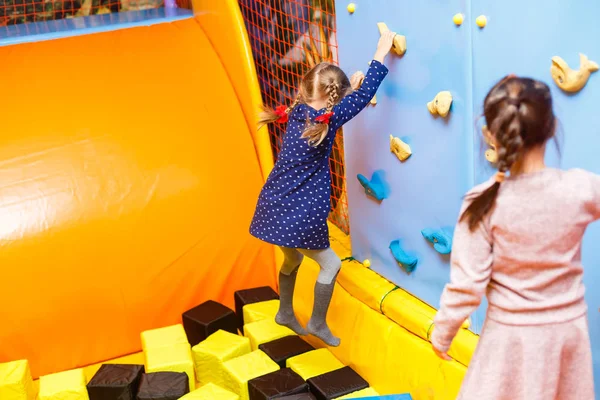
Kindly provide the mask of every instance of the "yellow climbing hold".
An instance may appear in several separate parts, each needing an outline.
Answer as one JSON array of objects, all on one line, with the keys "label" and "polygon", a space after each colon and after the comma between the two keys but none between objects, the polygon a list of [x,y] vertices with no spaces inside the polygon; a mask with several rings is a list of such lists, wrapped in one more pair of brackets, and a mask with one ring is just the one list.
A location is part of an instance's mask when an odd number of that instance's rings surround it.
[{"label": "yellow climbing hold", "polygon": [[[392,48],[393,52],[400,56],[404,55],[406,53],[407,47],[406,37],[402,35],[396,34],[393,40],[393,46]],[[379,31],[381,35],[386,32],[390,31],[385,22],[378,22],[377,24]]]},{"label": "yellow climbing hold", "polygon": [[487,18],[485,15],[481,15],[476,18],[476,23],[480,28],[484,28],[487,24]]},{"label": "yellow climbing hold", "polygon": [[454,15],[453,20],[454,24],[458,26],[462,25],[462,24],[464,20],[464,16],[462,13],[458,13]]},{"label": "yellow climbing hold", "polygon": [[349,3],[347,7],[347,11],[352,14],[353,13],[355,12],[356,8],[356,4],[354,3]]},{"label": "yellow climbing hold", "polygon": [[371,264],[370,260],[369,259],[365,259],[363,262],[364,267],[369,268],[370,268]]},{"label": "yellow climbing hold", "polygon": [[404,161],[410,157],[412,153],[412,151],[409,145],[398,138],[390,135],[390,151],[397,156],[399,160]]}]

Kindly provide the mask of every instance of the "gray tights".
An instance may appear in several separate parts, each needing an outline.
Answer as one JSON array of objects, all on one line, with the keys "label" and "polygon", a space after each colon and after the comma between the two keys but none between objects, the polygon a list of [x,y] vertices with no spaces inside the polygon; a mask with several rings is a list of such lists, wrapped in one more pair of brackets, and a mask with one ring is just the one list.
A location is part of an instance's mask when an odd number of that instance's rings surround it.
[{"label": "gray tights", "polygon": [[[312,334],[318,337],[330,346],[338,346],[340,342],[339,338],[335,337],[328,328],[326,321],[327,312],[330,304],[337,275],[341,267],[341,261],[331,248],[320,250],[295,249],[281,247],[285,257],[279,275],[280,297],[280,307],[275,320],[280,324],[286,326],[300,335]],[[297,272],[304,256],[311,258],[319,264],[320,270],[314,290],[314,306],[312,315],[306,330],[299,324],[293,310],[293,296]]]}]

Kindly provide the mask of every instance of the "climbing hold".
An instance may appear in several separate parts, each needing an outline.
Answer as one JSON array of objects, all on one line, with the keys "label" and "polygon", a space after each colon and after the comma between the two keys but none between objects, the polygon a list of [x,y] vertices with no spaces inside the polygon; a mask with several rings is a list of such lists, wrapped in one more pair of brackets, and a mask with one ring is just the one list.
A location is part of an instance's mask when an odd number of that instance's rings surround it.
[{"label": "climbing hold", "polygon": [[371,264],[370,260],[369,259],[365,259],[363,262],[363,266],[367,267],[365,268],[370,268]]},{"label": "climbing hold", "polygon": [[429,111],[433,115],[439,115],[442,117],[446,117],[448,114],[453,101],[451,93],[448,91],[443,91],[438,93],[432,101],[427,103],[427,107]]},{"label": "climbing hold", "polygon": [[458,26],[462,25],[462,24],[464,20],[464,16],[462,13],[458,13],[453,16],[453,20],[454,24]]},{"label": "climbing hold", "polygon": [[411,149],[409,145],[398,138],[390,135],[390,148],[391,152],[395,154],[399,160],[404,161],[410,157],[412,153]]},{"label": "climbing hold", "polygon": [[[395,53],[400,56],[404,55],[407,49],[406,37],[402,35],[396,34],[393,40],[393,44],[392,48]],[[390,30],[384,22],[378,22],[377,25],[379,29],[380,34],[390,31]]]},{"label": "climbing hold", "polygon": [[463,322],[463,324],[461,326],[462,329],[469,329],[471,325],[471,321],[469,317]]},{"label": "climbing hold", "polygon": [[487,18],[485,15],[481,15],[476,18],[476,23],[480,28],[484,28],[487,24]]},{"label": "climbing hold", "polygon": [[485,152],[485,159],[491,163],[496,163],[498,158],[496,148],[493,137],[485,124],[482,128],[482,131],[485,141],[489,147]]},{"label": "climbing hold", "polygon": [[347,11],[351,14],[355,12],[356,8],[356,4],[354,3],[349,3],[347,7]]},{"label": "climbing hold", "polygon": [[421,232],[424,238],[428,241],[433,244],[434,249],[441,254],[448,254],[451,252],[452,244],[452,236],[441,229],[431,229],[427,228],[422,230]]},{"label": "climbing hold", "polygon": [[579,70],[573,70],[568,65],[561,57],[557,56],[552,58],[552,65],[550,70],[552,78],[559,88],[567,92],[576,92],[582,89],[586,84],[592,72],[598,71],[599,67],[597,63],[589,60],[587,56],[580,53],[580,66]]},{"label": "climbing hold", "polygon": [[381,183],[375,174],[370,182],[366,177],[361,174],[357,174],[357,178],[364,189],[366,194],[374,198],[379,201],[381,201],[387,197],[385,193],[385,189],[382,181]]},{"label": "climbing hold", "polygon": [[389,247],[395,259],[400,265],[402,267],[409,273],[415,270],[419,259],[406,253],[402,248],[399,240],[395,240],[391,242]]}]

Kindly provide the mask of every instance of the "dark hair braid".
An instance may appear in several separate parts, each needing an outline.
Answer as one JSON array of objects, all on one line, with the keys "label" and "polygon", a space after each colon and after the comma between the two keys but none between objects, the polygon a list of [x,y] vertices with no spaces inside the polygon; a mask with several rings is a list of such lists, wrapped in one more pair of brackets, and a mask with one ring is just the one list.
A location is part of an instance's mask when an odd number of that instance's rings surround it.
[{"label": "dark hair braid", "polygon": [[475,230],[484,217],[493,209],[500,186],[504,179],[505,175],[520,159],[526,150],[545,144],[547,140],[554,136],[555,118],[552,109],[552,100],[548,86],[541,82],[526,78],[519,78],[510,76],[501,80],[490,90],[484,102],[484,114],[496,143],[498,172],[496,175],[494,184],[482,192],[470,195],[471,202],[460,217],[460,221],[467,220],[470,230]]}]

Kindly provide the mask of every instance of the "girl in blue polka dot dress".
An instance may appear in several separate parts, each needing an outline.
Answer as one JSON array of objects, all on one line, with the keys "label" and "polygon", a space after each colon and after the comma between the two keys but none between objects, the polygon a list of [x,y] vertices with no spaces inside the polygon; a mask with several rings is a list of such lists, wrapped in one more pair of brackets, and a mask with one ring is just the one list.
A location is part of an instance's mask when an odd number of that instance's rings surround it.
[{"label": "girl in blue polka dot dress", "polygon": [[[300,335],[312,334],[331,346],[338,346],[341,340],[332,334],[326,323],[326,317],[338,273],[341,267],[341,260],[330,247],[327,220],[330,208],[331,181],[329,159],[337,130],[365,108],[373,97],[388,71],[383,64],[384,59],[391,49],[395,33],[389,32],[381,35],[375,55],[366,76],[359,73],[354,74],[351,82],[338,66],[320,62],[304,76],[296,99],[290,107],[281,106],[274,110],[265,110],[260,117],[260,123],[288,123],[277,161],[260,194],[250,231],[253,236],[280,247],[285,257],[279,276],[280,296],[280,307],[275,320],[280,324],[290,328]],[[305,255],[320,264],[320,271],[315,288],[314,309],[306,330],[300,325],[293,311],[293,295],[297,271]]]}]

